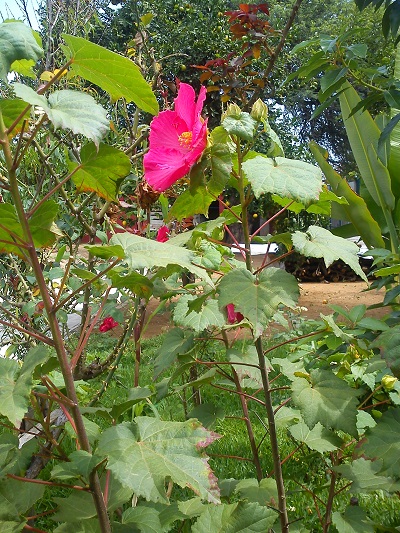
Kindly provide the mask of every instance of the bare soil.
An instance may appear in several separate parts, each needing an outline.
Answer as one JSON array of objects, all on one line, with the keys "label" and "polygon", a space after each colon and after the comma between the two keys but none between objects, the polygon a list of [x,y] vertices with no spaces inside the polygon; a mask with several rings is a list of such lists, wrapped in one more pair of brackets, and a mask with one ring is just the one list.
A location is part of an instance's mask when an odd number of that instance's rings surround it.
[{"label": "bare soil", "polygon": [[[382,302],[384,295],[384,291],[365,291],[367,284],[361,281],[359,282],[351,282],[329,283],[324,282],[314,283],[300,283],[300,293],[299,306],[305,308],[300,315],[305,318],[316,319],[320,318],[321,313],[326,315],[333,312],[329,304],[335,304],[348,309],[360,304],[365,304],[367,307]],[[150,338],[163,333],[173,326],[169,312],[168,311],[155,315],[148,326],[144,336]],[[387,308],[367,310],[367,316],[378,318],[382,318],[387,312]],[[149,316],[155,308],[155,303],[150,303],[148,310]]]}]

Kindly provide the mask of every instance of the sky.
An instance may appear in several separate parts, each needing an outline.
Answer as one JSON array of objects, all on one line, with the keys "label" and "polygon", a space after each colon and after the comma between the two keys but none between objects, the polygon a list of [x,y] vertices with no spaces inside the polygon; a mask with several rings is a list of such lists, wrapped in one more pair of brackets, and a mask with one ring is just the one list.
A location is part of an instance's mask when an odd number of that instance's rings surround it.
[{"label": "sky", "polygon": [[[11,18],[24,19],[23,13],[20,9],[18,0],[0,0],[0,20]],[[33,28],[37,30],[38,26],[35,14],[35,9],[37,9],[40,0],[27,0],[27,3],[30,20]]]}]

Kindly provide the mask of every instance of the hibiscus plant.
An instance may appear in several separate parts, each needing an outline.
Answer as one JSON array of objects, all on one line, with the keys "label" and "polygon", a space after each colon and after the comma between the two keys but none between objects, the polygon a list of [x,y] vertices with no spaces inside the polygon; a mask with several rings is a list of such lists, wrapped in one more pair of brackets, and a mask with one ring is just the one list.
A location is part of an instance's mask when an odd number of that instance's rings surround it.
[{"label": "hibiscus plant", "polygon": [[[5,430],[1,435],[0,521],[11,531],[41,531],[35,521],[49,513],[56,532],[169,531],[178,523],[179,531],[266,531],[274,527],[286,532],[303,514],[287,504],[286,484],[297,481],[285,477],[282,465],[300,450],[310,469],[314,457],[330,482],[324,502],[317,486],[302,488],[314,501],[318,523],[327,532],[331,523],[347,525],[357,518],[372,528],[362,509],[349,507],[342,513],[333,511],[334,498],[344,490],[341,475],[361,489],[380,486],[385,490],[398,491],[397,468],[385,450],[382,462],[372,462],[382,430],[366,412],[358,419],[357,407],[368,408],[376,391],[384,395],[385,405],[397,402],[397,381],[387,366],[359,367],[378,346],[357,340],[354,331],[387,327],[383,322],[365,322],[362,310],[346,316],[351,324],[340,328],[329,315],[311,331],[289,334],[274,347],[263,344],[272,323],[285,328],[298,303],[298,281],[279,266],[267,249],[274,242],[307,256],[323,258],[327,264],[341,258],[366,282],[358,262],[356,245],[313,225],[305,232],[272,236],[266,231],[276,214],[252,232],[247,211],[251,200],[272,193],[282,204],[282,212],[295,202],[322,208],[328,201],[344,202],[323,187],[321,170],[312,164],[286,158],[278,137],[268,123],[268,107],[259,99],[248,113],[234,104],[227,105],[219,126],[210,131],[202,110],[207,91],[180,82],[173,107],[159,112],[157,100],[139,68],[130,60],[76,36],[64,35],[65,64],[34,83],[20,83],[20,74],[36,77],[32,69],[44,54],[38,36],[20,22],[0,24],[1,75],[5,89],[0,103],[1,189],[0,216],[0,250],[10,281],[1,285],[0,324],[4,332],[14,331],[24,349],[0,357],[0,412]],[[254,470],[254,479],[217,481],[204,449],[230,437],[211,431],[222,410],[201,400],[200,390],[203,385],[238,398],[246,432],[252,457],[246,459]],[[170,304],[175,327],[166,334],[154,364],[154,381],[143,382],[141,367],[141,341],[148,319],[146,312],[150,298],[159,300],[156,312]],[[135,106],[135,136],[128,144],[114,123],[110,124],[110,108],[106,96]],[[137,231],[129,231],[110,218],[124,188],[137,200]],[[111,405],[102,402],[121,362],[134,367],[132,388]],[[85,360],[89,339],[94,332],[117,335],[114,346],[106,360]],[[185,396],[193,390],[194,408],[185,403],[186,419],[163,420],[157,408],[163,401]],[[152,239],[149,231],[150,206],[160,199],[166,223]],[[219,201],[220,215],[178,232],[186,218],[207,214],[212,202]],[[264,260],[255,268],[251,250],[254,242],[267,245]],[[238,205],[228,205],[222,195],[228,186],[237,190]],[[81,304],[79,330],[72,332],[69,319]],[[282,450],[280,430],[295,443],[293,451]],[[134,344],[135,360],[122,360],[130,337]],[[332,354],[354,372],[333,371]],[[50,511],[40,506],[46,489],[52,491]],[[383,423],[399,425],[397,411],[391,410]],[[229,226],[240,224],[243,239],[235,238]],[[351,451],[358,442],[360,457],[351,464]],[[265,154],[255,151],[260,138],[264,138]],[[281,357],[275,349],[291,346]],[[226,244],[225,234],[231,234],[233,246]],[[380,483],[371,482],[378,471]],[[86,384],[100,375],[94,386]]]}]

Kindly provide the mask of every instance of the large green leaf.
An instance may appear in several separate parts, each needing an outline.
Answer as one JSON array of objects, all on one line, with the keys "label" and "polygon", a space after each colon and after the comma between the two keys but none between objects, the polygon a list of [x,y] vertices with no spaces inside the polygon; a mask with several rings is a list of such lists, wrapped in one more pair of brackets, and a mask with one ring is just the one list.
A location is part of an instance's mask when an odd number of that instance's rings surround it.
[{"label": "large green leaf", "polygon": [[278,493],[275,479],[271,478],[264,478],[259,482],[253,478],[249,479],[243,479],[238,482],[235,489],[235,492],[240,495],[240,499],[244,499],[249,502],[256,503],[263,506],[267,505],[275,507],[278,500]]},{"label": "large green leaf", "polygon": [[56,521],[72,523],[83,521],[85,521],[96,516],[96,509],[91,494],[81,491],[75,491],[66,498],[56,497],[55,496],[54,501],[59,507],[58,511],[51,517]]},{"label": "large green leaf", "polygon": [[162,533],[170,530],[162,527],[159,516],[160,514],[158,510],[150,507],[140,506],[128,508],[122,515],[122,524],[130,524],[130,530],[131,532],[133,527],[141,532],[139,533]]},{"label": "large green leaf", "polygon": [[160,349],[157,353],[157,356],[154,363],[154,379],[158,378],[159,375],[173,364],[179,355],[188,353],[194,347],[194,338],[193,333],[188,334],[183,328],[174,328],[169,330],[165,336]]},{"label": "large green leaf", "polygon": [[321,453],[323,453],[336,450],[340,446],[342,442],[340,438],[336,436],[333,432],[325,428],[318,422],[311,430],[305,423],[301,422],[290,427],[289,430],[291,434],[296,440],[305,444],[311,449]]},{"label": "large green leaf", "polygon": [[6,80],[12,64],[14,61],[24,59],[37,61],[43,54],[43,50],[36,40],[32,31],[29,27],[20,22],[8,22],[0,24],[0,78]]},{"label": "large green leaf", "polygon": [[13,425],[18,426],[28,409],[29,401],[29,396],[33,382],[33,372],[36,367],[44,362],[48,356],[48,350],[42,346],[38,346],[31,349],[26,356],[22,368],[15,360],[0,358],[0,413],[8,418]]},{"label": "large green leaf", "polygon": [[396,377],[400,378],[400,325],[396,325],[380,334],[373,342],[370,346],[372,348],[379,348],[383,359],[385,360],[388,366]]},{"label": "large green leaf", "polygon": [[341,205],[345,205],[348,203],[346,199],[338,196],[333,192],[324,187],[321,192],[318,199],[312,203],[307,207],[300,202],[296,202],[292,201],[288,198],[284,198],[276,195],[272,195],[272,200],[283,207],[288,206],[288,210],[299,214],[303,209],[310,213],[320,214],[330,216],[332,209],[332,201]]},{"label": "large green leaf", "polygon": [[29,104],[42,107],[44,111],[56,129],[69,129],[76,134],[81,134],[94,142],[98,148],[99,143],[109,130],[109,121],[106,110],[96,102],[94,98],[88,94],[80,91],[64,90],[55,91],[51,93],[48,99],[43,96],[37,94],[34,90],[27,86],[16,82],[13,86],[16,95]]},{"label": "large green leaf", "polygon": [[[4,479],[0,481],[0,515],[1,531],[21,531],[26,523],[25,517],[29,512],[32,506],[43,496],[45,487],[43,485],[28,483],[23,483],[20,481],[12,479]],[[9,521],[10,523],[16,519],[20,521],[14,524],[15,529],[3,529],[3,524]],[[18,529],[17,523],[21,524]]]},{"label": "large green leaf", "polygon": [[102,197],[109,201],[116,200],[119,186],[123,179],[130,172],[131,166],[129,158],[121,151],[109,145],[101,144],[97,150],[95,144],[89,143],[82,148],[81,153],[81,163],[73,161],[69,161],[69,169],[71,173],[75,170],[72,179],[79,191],[93,191]]},{"label": "large green leaf", "polygon": [[294,402],[300,410],[305,422],[311,429],[319,423],[325,427],[343,431],[353,436],[358,436],[356,425],[357,417],[357,396],[360,392],[353,389],[344,381],[330,371],[324,370],[312,370],[308,379],[301,377],[296,377],[293,382],[292,387],[292,397]]},{"label": "large green leaf", "polygon": [[122,485],[131,488],[137,495],[156,502],[168,502],[165,483],[168,478],[181,487],[188,487],[205,500],[214,503],[219,503],[219,492],[215,478],[201,449],[213,442],[217,436],[204,429],[196,420],[189,420],[185,422],[166,422],[147,417],[137,417],[133,424],[123,424],[107,429],[103,434],[99,442],[98,453],[108,456],[108,467]]},{"label": "large green leaf", "polygon": [[367,278],[360,266],[358,257],[359,247],[353,242],[334,235],[329,231],[323,228],[316,226],[310,226],[306,233],[296,231],[292,236],[293,245],[296,251],[307,257],[323,258],[327,267],[328,267],[336,260],[342,259],[352,270],[364,280],[367,281]]},{"label": "large green leaf", "polygon": [[273,318],[281,304],[291,308],[295,307],[299,295],[299,291],[296,279],[285,271],[278,268],[270,267],[262,271],[260,275],[256,276],[244,269],[237,269],[230,272],[222,278],[219,287],[219,304],[221,308],[234,303],[236,313],[240,312],[251,323],[254,335],[257,339],[262,334],[269,321]]},{"label": "large green leaf", "polygon": [[125,275],[123,273],[113,270],[108,273],[108,277],[110,278],[113,287],[118,288],[125,288],[131,291],[137,295],[141,297],[146,298],[147,300],[151,297],[153,289],[153,284],[151,280],[137,272],[133,271]]},{"label": "large green leaf", "polygon": [[342,515],[339,511],[332,514],[332,522],[339,533],[374,533],[375,531],[374,524],[368,517],[365,511],[361,508],[357,506],[349,506]]},{"label": "large green leaf", "polygon": [[307,205],[318,198],[322,188],[322,175],[319,168],[306,162],[279,157],[274,159],[261,155],[257,155],[256,157],[249,159],[243,163],[243,169],[247,178],[251,184],[256,197],[266,193],[270,193],[295,200]]},{"label": "large green leaf", "polygon": [[202,214],[206,216],[208,215],[209,206],[215,199],[214,195],[210,194],[205,184],[200,184],[194,187],[191,187],[186,190],[180,195],[178,197],[171,208],[168,214],[168,220],[174,219],[181,220],[184,218],[192,216],[195,214]]},{"label": "large green leaf", "polygon": [[241,112],[236,116],[230,115],[223,118],[221,125],[227,133],[248,141],[252,141],[257,123],[247,112]]},{"label": "large green leaf", "polygon": [[196,522],[192,527],[192,533],[203,533],[207,532],[218,533],[264,533],[270,529],[274,524],[278,517],[276,512],[256,503],[248,503],[240,502],[232,504],[224,504],[217,506],[208,506]]},{"label": "large green leaf", "polygon": [[130,269],[135,270],[159,267],[165,267],[169,265],[176,265],[193,273],[213,286],[213,283],[204,269],[197,266],[193,263],[196,257],[194,252],[178,246],[173,245],[168,242],[162,243],[146,238],[131,234],[127,232],[115,235],[111,238],[110,243],[111,247],[105,246],[90,246],[86,247],[94,254],[103,257],[110,249],[110,253],[118,257],[125,258]]},{"label": "large green leaf", "polygon": [[391,210],[395,207],[395,199],[391,189],[391,182],[389,173],[387,169],[379,160],[376,153],[379,138],[381,133],[378,127],[367,110],[360,110],[352,114],[353,109],[360,103],[361,99],[349,82],[345,82],[343,86],[344,90],[340,93],[339,98],[344,123],[352,150],[363,181],[374,201],[383,209],[387,208]]},{"label": "large green leaf", "polygon": [[[57,203],[52,200],[48,200],[40,205],[29,219],[29,225],[35,247],[42,248],[49,246],[55,242],[56,235],[60,233],[54,221],[58,211]],[[18,244],[25,241],[22,228],[13,205],[6,203],[0,203],[0,252],[13,253],[20,255],[24,255],[18,246]]]},{"label": "large green leaf", "polygon": [[26,107],[26,103],[18,99],[0,99],[0,112],[2,116],[5,126],[8,129],[15,121],[19,117],[21,118],[14,128],[12,132],[10,132],[10,136],[15,136],[21,129],[23,123],[25,119],[30,115],[28,111],[24,116],[23,113]]},{"label": "large green leaf", "polygon": [[63,34],[63,38],[70,50],[73,62],[71,68],[72,72],[97,85],[110,94],[113,100],[123,98],[128,102],[133,102],[141,109],[154,115],[158,113],[158,104],[150,86],[143,77],[138,67],[129,59],[79,37]]},{"label": "large green leaf", "polygon": [[355,459],[351,464],[344,464],[335,468],[341,475],[352,482],[351,491],[364,493],[369,492],[374,492],[378,490],[383,490],[389,492],[398,492],[400,489],[400,482],[380,474],[383,466],[383,461],[380,459],[376,459],[371,461],[364,458]]},{"label": "large green leaf", "polygon": [[173,315],[174,321],[177,325],[188,327],[199,333],[210,327],[223,327],[226,322],[225,317],[219,308],[217,300],[212,298],[206,300],[199,310],[190,310],[189,305],[190,302],[196,299],[196,295],[182,295],[176,304]]},{"label": "large green leaf", "polygon": [[[259,389],[263,386],[261,373],[259,367],[258,355],[255,346],[245,345],[241,351],[233,347],[227,351],[227,356],[237,374],[240,383],[243,388],[248,388]],[[245,366],[247,365],[253,365],[251,366]]]},{"label": "large green leaf", "polygon": [[230,173],[232,169],[232,156],[230,152],[229,147],[224,144],[219,143],[212,145],[210,150],[211,164],[211,171],[212,175],[207,187],[210,193],[217,196],[223,191],[230,176]]},{"label": "large green leaf", "polygon": [[399,479],[400,475],[400,408],[390,409],[383,414],[375,427],[367,429],[365,436],[359,449],[359,453],[371,459],[378,459],[382,461],[382,468],[379,474]]},{"label": "large green leaf", "polygon": [[349,205],[342,205],[341,207],[345,213],[346,219],[352,223],[356,230],[356,234],[359,235],[368,247],[384,248],[385,244],[382,237],[380,226],[372,216],[364,200],[352,190],[347,181],[336,172],[327,161],[327,152],[320,147],[315,142],[311,142],[309,146],[311,151],[335,194],[344,197],[347,201]]}]

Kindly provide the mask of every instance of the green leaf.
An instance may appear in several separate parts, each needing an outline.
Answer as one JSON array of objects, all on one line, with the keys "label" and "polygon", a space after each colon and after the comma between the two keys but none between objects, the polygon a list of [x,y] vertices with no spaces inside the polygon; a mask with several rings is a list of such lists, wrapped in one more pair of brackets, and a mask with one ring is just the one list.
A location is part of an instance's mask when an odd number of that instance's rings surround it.
[{"label": "green leaf", "polygon": [[380,348],[381,356],[385,361],[396,377],[400,377],[400,325],[396,325],[387,330],[382,333],[371,343],[370,348]]},{"label": "green leaf", "polygon": [[381,132],[368,111],[358,111],[352,115],[352,111],[361,100],[355,89],[351,86],[349,82],[345,82],[344,89],[339,96],[343,119],[352,150],[363,181],[371,196],[378,206],[392,210],[395,205],[395,198],[391,189],[391,182],[389,173],[386,167],[381,163],[376,154],[378,142]]},{"label": "green leaf", "polygon": [[33,382],[33,372],[36,367],[48,359],[48,350],[42,346],[38,346],[31,349],[28,353],[21,368],[16,360],[0,358],[0,413],[8,418],[12,424],[18,427],[28,408],[29,404],[29,396]]},{"label": "green leaf", "polygon": [[139,273],[134,271],[129,273],[125,275],[114,270],[108,273],[107,275],[110,279],[113,287],[118,288],[125,288],[137,295],[148,300],[151,297],[153,289],[153,284],[151,280]]},{"label": "green leaf", "polygon": [[29,27],[20,22],[0,23],[0,78],[6,81],[8,72],[9,72],[14,61],[24,59],[38,61],[43,54],[43,50],[36,40],[32,31]]},{"label": "green leaf", "polygon": [[181,487],[189,487],[204,499],[213,503],[219,503],[219,493],[214,476],[208,464],[206,456],[201,453],[201,449],[213,442],[217,436],[209,432],[199,425],[198,421],[191,420],[184,422],[165,422],[147,417],[137,417],[133,424],[122,424],[107,429],[103,434],[99,442],[98,453],[108,456],[108,467],[123,486],[132,489],[136,495],[155,502],[168,502],[165,490],[165,482],[168,478]]},{"label": "green leaf", "polygon": [[195,418],[199,420],[203,426],[208,429],[212,429],[215,425],[218,420],[223,420],[225,416],[224,412],[222,408],[210,403],[202,403],[194,408],[188,413],[187,418]]},{"label": "green leaf", "polygon": [[[191,168],[189,176],[190,178],[190,187],[179,196],[175,201],[167,216],[167,222],[175,218],[179,220],[197,214],[201,214],[208,216],[209,205],[216,199],[208,190],[206,177],[207,161],[205,157]],[[179,235],[173,239],[177,240],[186,238]],[[181,246],[184,243],[180,242]],[[222,191],[223,187],[218,194]]]},{"label": "green leaf", "polygon": [[234,304],[236,312],[240,312],[251,323],[254,335],[257,339],[263,332],[267,324],[274,316],[281,304],[291,308],[295,307],[299,294],[297,282],[293,276],[278,268],[270,267],[262,271],[260,275],[256,276],[244,269],[233,270],[224,276],[219,285],[219,304],[221,308],[229,304]]},{"label": "green leaf", "polygon": [[367,281],[367,278],[359,263],[358,255],[359,247],[353,242],[334,235],[329,231],[323,228],[315,226],[310,226],[305,234],[297,230],[292,236],[293,245],[296,251],[307,257],[323,258],[328,268],[335,260],[341,259],[357,274],[364,280]]},{"label": "green leaf", "polygon": [[241,498],[253,503],[257,503],[262,506],[268,505],[275,507],[278,500],[278,496],[276,482],[273,478],[265,478],[259,482],[255,479],[243,479],[238,482],[234,491],[239,494]]},{"label": "green leaf", "polygon": [[319,101],[322,103],[335,92],[341,87],[346,78],[345,78],[348,68],[347,67],[343,68],[335,68],[331,70],[328,70],[320,80],[321,90],[319,94]]},{"label": "green leaf", "polygon": [[158,378],[159,375],[173,364],[178,356],[188,353],[193,347],[194,343],[193,341],[194,337],[192,333],[189,334],[180,328],[172,328],[165,336],[163,342],[156,359],[154,363],[154,379]]},{"label": "green leaf", "polygon": [[98,456],[95,456],[83,450],[78,450],[71,453],[68,457],[68,462],[62,462],[54,467],[51,472],[51,477],[61,480],[65,480],[82,477],[84,479],[89,480],[90,474],[101,460]]},{"label": "green leaf", "polygon": [[199,310],[190,310],[189,303],[197,299],[195,295],[183,295],[178,300],[174,309],[173,316],[174,322],[178,325],[191,328],[196,332],[199,333],[211,327],[216,327],[220,328],[224,326],[226,322],[225,316],[223,314],[219,309],[217,300],[208,298]]},{"label": "green leaf", "polygon": [[119,150],[109,145],[101,144],[97,150],[95,144],[89,143],[82,148],[81,153],[81,164],[74,161],[69,161],[69,171],[73,172],[72,179],[76,186],[79,192],[86,191],[95,192],[108,201],[116,200],[120,184],[124,178],[129,174],[131,167],[129,157]]},{"label": "green leaf", "polygon": [[[110,243],[113,251],[123,250],[129,269],[134,270],[138,270],[146,268],[165,267],[169,265],[175,265],[188,270],[205,281],[213,287],[213,282],[209,277],[205,270],[195,265],[196,255],[191,251],[181,247],[173,245],[168,242],[162,243],[146,238],[131,234],[127,232],[115,235],[111,238]],[[98,248],[103,249],[107,252],[108,247],[91,247],[86,247],[93,253],[98,254]]]},{"label": "green leaf", "polygon": [[[29,224],[35,246],[38,248],[46,247],[54,243],[56,235],[59,231],[55,225],[54,220],[58,211],[58,206],[53,200],[49,200],[38,207],[38,208],[30,218]],[[24,241],[22,228],[13,205],[6,203],[0,203],[0,252],[13,253],[23,257],[23,253],[18,246],[19,242]],[[16,244],[9,244],[14,241]]]},{"label": "green leaf", "polygon": [[257,123],[247,112],[241,112],[239,116],[226,116],[222,121],[221,125],[225,130],[228,134],[236,136],[247,141],[252,141]]},{"label": "green leaf", "polygon": [[[0,481],[0,514],[1,532],[6,531],[12,533],[22,530],[26,524],[26,520],[25,516],[28,515],[31,508],[39,499],[43,497],[45,487],[42,485],[27,483],[21,483],[21,481],[12,479],[4,479]],[[15,521],[16,519],[20,521]]]},{"label": "green leaf", "polygon": [[110,94],[113,101],[123,97],[127,102],[133,102],[141,109],[154,115],[158,113],[158,104],[150,86],[143,77],[138,67],[130,60],[82,38],[63,34],[63,38],[72,53],[72,61],[71,72],[97,85]]},{"label": "green leaf", "polygon": [[339,533],[374,533],[375,529],[372,521],[368,517],[363,509],[357,506],[348,506],[343,515],[339,512],[334,512],[332,515],[332,523],[337,529]]},{"label": "green leaf", "polygon": [[222,504],[218,506],[208,506],[192,527],[192,533],[203,533],[207,532],[218,533],[264,533],[273,526],[278,517],[276,512],[263,506],[261,506],[256,503],[246,503],[240,502],[232,504]]},{"label": "green leaf", "polygon": [[13,62],[10,68],[11,71],[16,72],[21,75],[27,77],[34,79],[37,77],[34,71],[33,70],[34,65],[35,67],[36,61],[34,60],[25,59],[21,59]]},{"label": "green leaf", "polygon": [[29,110],[23,116],[22,114],[27,106],[23,101],[16,99],[0,99],[0,112],[2,116],[5,126],[8,129],[15,121],[19,116],[20,118],[18,122],[10,134],[11,136],[15,136],[21,129],[22,125],[24,121],[29,115]]},{"label": "green leaf", "polygon": [[309,380],[303,378],[297,377],[293,380],[292,389],[293,393],[292,397],[294,402],[300,410],[307,425],[312,428],[320,422],[325,427],[343,431],[353,436],[358,436],[356,425],[357,401],[357,396],[360,392],[353,389],[344,381],[329,371],[325,370],[312,370],[310,374]]},{"label": "green leaf", "polygon": [[312,153],[325,176],[334,193],[346,199],[349,204],[341,206],[346,216],[346,220],[350,221],[356,229],[356,234],[360,235],[362,239],[368,247],[373,247],[384,248],[385,244],[383,240],[380,227],[369,211],[364,199],[359,196],[352,190],[347,181],[336,172],[327,161],[328,153],[314,142],[310,142],[309,146]]},{"label": "green leaf", "polygon": [[122,515],[122,524],[129,524],[133,527],[137,528],[141,533],[161,533],[170,529],[162,528],[159,516],[159,511],[153,508],[141,506],[128,508]]},{"label": "green leaf", "polygon": [[380,472],[381,475],[396,478],[400,477],[400,408],[391,408],[382,415],[375,427],[367,429],[365,436],[357,452],[373,460],[378,459],[382,461],[382,468]]},{"label": "green leaf", "polygon": [[51,516],[53,520],[61,522],[74,523],[87,520],[96,517],[97,514],[92,495],[83,491],[75,491],[66,498],[54,497],[53,500],[59,507],[58,511]]},{"label": "green leaf", "polygon": [[230,176],[232,168],[232,156],[230,152],[229,147],[224,144],[218,143],[211,146],[210,154],[211,160],[211,178],[207,185],[208,191],[213,195],[218,196],[223,191]]},{"label": "green leaf", "polygon": [[306,162],[279,157],[273,159],[260,155],[243,162],[243,169],[248,179],[252,186],[254,194],[257,198],[266,193],[270,193],[295,200],[307,205],[318,198],[322,188],[322,177],[320,169]]},{"label": "green leaf", "polygon": [[81,134],[92,140],[98,148],[99,143],[109,130],[109,123],[106,110],[94,100],[94,98],[88,94],[79,91],[65,90],[56,91],[50,94],[48,100],[43,96],[37,94],[34,90],[27,86],[19,83],[14,83],[13,87],[16,95],[29,104],[36,106],[40,106],[44,111],[56,129],[69,129],[76,134]]},{"label": "green leaf", "polygon": [[[101,533],[101,531],[98,519],[92,519],[84,520],[80,522],[68,522],[61,524],[53,530],[53,533],[71,533],[71,527],[73,527],[73,533]],[[116,526],[118,527],[120,524],[117,523]],[[115,526],[115,523],[112,524]]]},{"label": "green leaf", "polygon": [[342,440],[332,432],[324,427],[319,423],[318,423],[310,430],[308,426],[302,422],[290,427],[289,431],[296,440],[305,444],[311,449],[321,453],[323,453],[336,450],[342,444]]},{"label": "green leaf", "polygon": [[47,247],[53,244],[58,236],[62,235],[60,231],[54,222],[58,214],[58,204],[52,200],[48,200],[45,202],[41,203],[39,207],[35,210],[33,214],[29,219],[29,226],[31,231],[35,246],[39,248]]},{"label": "green leaf", "polygon": [[[255,346],[247,346],[241,351],[234,348],[227,350],[227,356],[237,374],[240,383],[243,388],[248,388],[259,389],[263,387],[261,373],[259,367],[259,362],[257,352]],[[246,364],[255,366],[245,366]]]},{"label": "green leaf", "polygon": [[400,488],[400,482],[388,477],[379,475],[383,465],[383,461],[379,459],[371,461],[364,458],[355,459],[351,464],[344,464],[334,468],[345,478],[352,481],[351,492],[362,492],[360,493],[374,492],[378,490],[383,490],[389,492],[397,492]]}]

